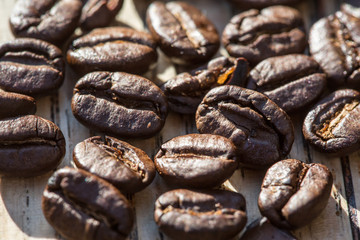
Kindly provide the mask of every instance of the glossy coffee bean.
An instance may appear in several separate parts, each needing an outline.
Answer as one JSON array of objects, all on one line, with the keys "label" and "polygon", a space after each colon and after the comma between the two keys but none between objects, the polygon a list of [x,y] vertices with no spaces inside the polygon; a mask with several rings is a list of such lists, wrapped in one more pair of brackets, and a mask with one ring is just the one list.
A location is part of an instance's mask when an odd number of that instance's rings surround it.
[{"label": "glossy coffee bean", "polygon": [[31,177],[41,175],[57,167],[65,154],[65,139],[60,129],[52,122],[37,116],[30,115],[20,117],[8,118],[0,120],[0,176],[19,177]]},{"label": "glossy coffee bean", "polygon": [[74,163],[78,168],[83,169],[106,180],[123,192],[131,194],[142,190],[151,183],[155,176],[155,167],[153,162],[144,151],[118,139],[106,136],[103,140],[100,136],[96,136],[87,139],[77,144],[74,149],[73,154]]},{"label": "glossy coffee bean", "polygon": [[154,217],[159,229],[172,239],[177,240],[181,240],[185,239],[190,240],[217,240],[230,239],[240,232],[245,225],[247,220],[245,209],[245,198],[239,193],[221,190],[195,191],[182,189],[178,189],[164,193],[155,201],[155,212]]},{"label": "glossy coffee bean", "polygon": [[126,198],[112,185],[98,177],[83,170],[78,170],[67,167],[55,172],[50,178],[43,194],[42,201],[42,207],[43,213],[46,219],[52,227],[65,238],[69,240],[86,240],[90,239],[97,240],[125,240],[131,231],[134,217],[131,207]]},{"label": "glossy coffee bean", "polygon": [[31,114],[35,114],[36,110],[36,103],[35,99],[29,96],[15,93],[11,92],[7,92],[0,89],[0,119],[18,116]]},{"label": "glossy coffee bean", "polygon": [[187,135],[176,137],[163,144],[154,159],[155,165],[158,172],[163,177],[165,181],[173,185],[185,187],[202,188],[210,188],[218,186],[231,176],[239,165],[236,156],[236,148],[230,140],[222,136],[206,134],[190,134]]},{"label": "glossy coffee bean", "polygon": [[244,86],[248,72],[248,64],[245,58],[234,59],[236,58],[219,57],[212,60],[206,65],[192,71],[179,74],[162,85],[162,89],[168,100],[170,109],[173,111],[186,114],[194,114],[198,106],[205,95],[212,88],[223,85],[237,85]]},{"label": "glossy coffee bean", "polygon": [[255,8],[259,9],[271,6],[278,5],[287,5],[294,4],[301,1],[302,0],[227,0],[230,2],[234,4],[238,7],[242,9],[246,9]]},{"label": "glossy coffee bean", "polygon": [[64,70],[65,70],[63,57],[60,49],[53,45],[41,40],[26,38],[20,38],[1,44],[0,47],[0,70],[1,74],[0,79],[0,88],[8,91],[20,93],[33,96],[36,95],[47,95],[58,89],[64,81]]},{"label": "glossy coffee bean", "polygon": [[274,164],[267,172],[263,181],[258,201],[259,208],[262,215],[268,218],[271,223],[281,228],[293,229],[302,227],[308,224],[321,213],[326,206],[330,196],[333,180],[332,175],[328,168],[324,165],[315,163],[307,164],[295,159],[287,159]]},{"label": "glossy coffee bean", "polygon": [[120,27],[109,27],[107,28],[98,28],[85,35],[74,40],[67,51],[67,60],[74,70],[82,74],[100,70],[109,71],[121,71],[140,74],[145,72],[157,61],[156,44],[155,42],[149,34],[128,28]]},{"label": "glossy coffee bean", "polygon": [[113,73],[109,72],[94,72],[86,75],[76,83],[72,100],[72,111],[77,120],[92,129],[120,137],[149,137],[154,135],[161,130],[164,124],[167,113],[167,103],[165,95],[162,92],[154,83],[142,77],[126,73],[118,72]]},{"label": "glossy coffee bean", "polygon": [[255,65],[266,58],[294,53],[303,53],[306,46],[306,38],[304,30],[303,21],[300,12],[293,8],[282,6],[274,6],[260,10],[252,9],[241,13],[233,17],[225,28],[222,37],[222,41],[226,49],[231,56],[238,57],[244,57],[249,61],[251,65]]},{"label": "glossy coffee bean", "polygon": [[82,29],[86,30],[90,30],[95,28],[104,27],[108,26],[115,18],[117,14],[121,8],[124,0],[83,0],[84,4],[80,20],[80,25]]},{"label": "glossy coffee bean", "polygon": [[312,26],[309,36],[309,43],[310,51],[315,60],[319,63],[328,77],[329,85],[332,87],[346,86],[351,87],[360,87],[360,53],[359,49],[360,39],[360,14],[357,14],[360,10],[353,7],[347,4],[343,4],[341,10],[330,16],[321,19]]},{"label": "glossy coffee bean", "polygon": [[41,39],[56,44],[63,44],[66,39],[73,33],[77,26],[81,13],[82,4],[81,0],[18,0],[15,5],[10,17],[10,26],[13,33],[16,37],[27,37]]},{"label": "glossy coffee bean", "polygon": [[189,4],[181,1],[176,1],[165,3],[159,1],[155,1],[148,7],[146,20],[149,30],[158,43],[161,49],[174,63],[181,64],[197,64],[209,60],[218,50],[220,43],[219,36],[215,27],[210,20],[203,15],[200,10]]},{"label": "glossy coffee bean", "polygon": [[345,155],[350,153],[359,149],[360,145],[360,93],[357,91],[349,89],[345,89],[336,91],[319,101],[307,115],[304,121],[303,128],[303,133],[307,141],[318,150],[323,152],[336,154],[337,155]]},{"label": "glossy coffee bean", "polygon": [[290,152],[294,137],[294,132],[292,122],[286,113],[266,96],[258,92],[236,86],[222,86],[213,89],[208,92],[199,106],[196,113],[196,126],[200,133],[209,133],[224,136],[232,140],[238,149],[240,165],[247,167],[258,168],[264,168],[284,158]]},{"label": "glossy coffee bean", "polygon": [[296,54],[292,54],[290,55],[280,56],[266,59],[259,63],[250,73],[247,85],[247,88],[255,90],[263,93],[276,103],[280,107],[288,113],[308,105],[318,98],[326,87],[326,75],[322,73],[319,66],[316,61],[306,55]]}]

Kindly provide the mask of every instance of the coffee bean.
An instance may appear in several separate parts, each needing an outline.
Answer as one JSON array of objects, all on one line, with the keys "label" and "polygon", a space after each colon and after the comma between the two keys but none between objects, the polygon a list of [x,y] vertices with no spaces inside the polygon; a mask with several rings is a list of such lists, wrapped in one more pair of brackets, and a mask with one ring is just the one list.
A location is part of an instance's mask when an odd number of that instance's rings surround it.
[{"label": "coffee bean", "polygon": [[85,240],[89,239],[98,240],[125,240],[127,235],[131,232],[134,217],[132,209],[127,200],[117,189],[107,182],[83,170],[78,170],[67,167],[55,172],[50,178],[43,194],[42,201],[42,208],[44,216],[51,226],[65,238],[69,240]]},{"label": "coffee bean", "polygon": [[330,87],[346,86],[360,88],[360,52],[359,48],[360,40],[360,14],[357,13],[360,9],[353,8],[351,5],[345,4],[342,6],[342,10],[326,18],[322,18],[312,26],[309,36],[309,43],[310,51],[315,60],[319,63],[328,77]]},{"label": "coffee bean", "polygon": [[140,76],[119,72],[112,73],[110,72],[93,72],[80,79],[75,86],[74,93],[72,100],[72,110],[75,117],[82,123],[92,129],[104,132],[113,135],[121,137],[150,137],[160,131],[164,124],[167,113],[167,103],[165,95],[162,92],[154,83]]},{"label": "coffee bean", "polygon": [[53,45],[41,40],[26,38],[20,38],[4,43],[0,45],[0,70],[1,74],[0,79],[0,87],[8,91],[20,93],[33,96],[36,95],[47,95],[58,89],[63,82],[65,68],[61,50]]},{"label": "coffee bean", "polygon": [[259,9],[275,5],[289,5],[294,4],[301,1],[302,0],[227,0],[230,2],[234,4],[238,7],[242,9],[246,9],[255,8]]},{"label": "coffee bean", "polygon": [[243,12],[233,17],[223,31],[222,41],[226,49],[231,56],[238,57],[244,57],[249,61],[251,65],[255,65],[266,58],[294,53],[303,53],[306,46],[306,38],[304,30],[303,21],[300,12],[293,8],[282,6],[273,6],[260,11],[254,9]]},{"label": "coffee bean", "polygon": [[149,30],[153,36],[158,42],[161,49],[174,63],[181,64],[197,64],[209,60],[218,50],[220,43],[219,36],[215,27],[210,20],[205,17],[198,9],[188,3],[177,1],[165,3],[159,1],[155,1],[148,7],[146,20]]},{"label": "coffee bean", "polygon": [[200,188],[210,188],[218,186],[231,176],[239,165],[236,156],[236,148],[230,140],[221,136],[206,134],[190,134],[188,135],[176,137],[163,144],[154,159],[156,168],[160,175],[169,183],[176,186]]},{"label": "coffee bean", "polygon": [[82,29],[87,30],[102,27],[108,26],[115,18],[117,14],[121,8],[124,0],[83,0],[84,4],[80,20],[80,25]]},{"label": "coffee bean", "polygon": [[224,136],[232,140],[238,149],[240,157],[240,165],[247,167],[258,168],[264,168],[284,158],[290,152],[294,137],[294,131],[292,123],[287,114],[266,96],[258,92],[236,86],[220,86],[209,91],[199,106],[196,113],[196,126],[200,133],[209,133]]},{"label": "coffee bean", "polygon": [[67,55],[67,60],[74,70],[82,74],[100,70],[109,71],[125,71],[131,73],[144,73],[157,61],[156,44],[155,42],[149,34],[128,28],[120,27],[109,27],[96,29],[85,35],[74,40],[70,46]]},{"label": "coffee bean", "polygon": [[0,119],[30,114],[34,114],[36,111],[36,103],[35,99],[29,96],[24,95],[10,92],[7,92],[0,89]]},{"label": "coffee bean", "polygon": [[169,80],[161,87],[168,100],[170,109],[176,112],[187,114],[194,114],[198,106],[205,95],[209,90],[215,87],[227,84],[244,86],[248,72],[248,64],[245,58],[234,59],[236,58],[219,57],[212,60],[206,65],[194,70],[191,72],[184,72]]},{"label": "coffee bean", "polygon": [[197,240],[201,239],[216,240],[230,239],[240,232],[245,225],[247,220],[245,209],[245,200],[241,194],[233,192],[221,190],[195,191],[182,189],[178,189],[164,193],[155,201],[155,212],[154,217],[159,229],[174,240]]},{"label": "coffee bean", "polygon": [[348,154],[359,149],[360,145],[360,93],[357,91],[349,89],[345,89],[336,91],[323,99],[315,105],[313,109],[309,112],[304,121],[303,128],[303,133],[306,140],[318,150],[323,152],[332,153],[340,156]]},{"label": "coffee bean", "polygon": [[61,44],[73,33],[77,26],[81,14],[82,4],[81,0],[18,0],[15,5],[10,17],[10,26],[13,33],[16,37],[28,37],[40,39],[56,44]]},{"label": "coffee bean", "polygon": [[321,73],[319,65],[312,58],[305,55],[296,54],[282,56],[269,58],[259,63],[250,73],[248,81],[247,88],[255,90],[263,93],[276,103],[280,107],[287,112],[292,112],[310,104],[320,96],[326,86],[326,75]]},{"label": "coffee bean", "polygon": [[287,159],[274,164],[267,172],[263,181],[258,201],[259,208],[262,215],[268,218],[271,223],[282,228],[292,229],[299,228],[308,224],[321,213],[322,210],[326,207],[331,191],[333,180],[332,175],[328,168],[324,165],[315,163],[307,164],[295,159]]},{"label": "coffee bean", "polygon": [[21,177],[31,177],[41,175],[57,167],[65,154],[65,139],[60,129],[52,122],[37,116],[31,115],[26,115],[26,116],[10,118],[0,120],[0,176]]},{"label": "coffee bean", "polygon": [[144,151],[118,139],[106,136],[103,141],[100,136],[96,136],[87,139],[75,146],[73,153],[74,162],[77,167],[83,169],[104,179],[111,183],[121,191],[131,194],[142,190],[152,182],[155,176],[155,167],[153,162]]}]

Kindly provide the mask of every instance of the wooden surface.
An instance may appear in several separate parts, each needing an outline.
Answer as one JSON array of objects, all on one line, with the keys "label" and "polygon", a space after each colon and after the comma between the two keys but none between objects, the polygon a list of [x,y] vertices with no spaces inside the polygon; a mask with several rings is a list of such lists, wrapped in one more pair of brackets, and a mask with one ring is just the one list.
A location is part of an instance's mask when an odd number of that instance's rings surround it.
[{"label": "wooden surface", "polygon": [[[357,207],[360,203],[360,151],[343,158],[331,158],[315,151],[304,142],[300,127],[304,114],[300,112],[298,116],[292,116],[296,129],[296,139],[289,157],[299,159],[308,162],[316,162],[326,164],[332,172],[334,177],[334,183],[330,199],[324,212],[309,225],[294,232],[298,239],[359,239],[359,220],[360,213]],[[51,173],[40,177],[23,179],[11,178],[0,178],[0,240],[29,239],[62,239],[45,220],[41,210],[41,198],[44,187]],[[95,134],[76,121],[71,112],[70,103],[73,87],[78,78],[68,67],[65,82],[56,95],[38,99],[38,110],[36,114],[55,122],[62,130],[66,139],[67,149],[65,157],[59,168],[68,165],[72,165],[72,152],[75,145],[79,142]],[[158,175],[148,189],[128,197],[135,207],[136,217],[136,222],[130,239],[152,240],[157,239],[168,239],[159,232],[153,219],[153,204],[157,197],[168,189]],[[162,142],[177,136],[197,132],[194,122],[194,117],[170,113],[167,118],[165,127],[157,136],[146,140],[131,140],[130,143],[146,151],[152,159]],[[248,224],[260,216],[257,205],[257,199],[260,189],[261,182],[265,172],[241,169],[236,171],[230,180],[225,183],[226,187],[238,191],[245,196],[247,204]],[[237,11],[224,0],[194,0],[189,2],[199,7],[216,25],[220,34],[229,20]],[[127,25],[137,29],[145,29],[143,18],[148,0],[126,0],[123,8],[119,14],[115,25]],[[296,6],[304,16],[307,28],[320,17],[330,14],[338,9],[341,1],[327,0],[308,0]],[[0,0],[0,43],[13,38],[8,25],[8,19],[15,0]],[[160,54],[158,67],[152,72],[144,75],[158,84],[175,75],[177,68],[173,66]],[[360,0],[353,0],[353,3],[359,4]],[[219,52],[225,54],[223,49]]]}]

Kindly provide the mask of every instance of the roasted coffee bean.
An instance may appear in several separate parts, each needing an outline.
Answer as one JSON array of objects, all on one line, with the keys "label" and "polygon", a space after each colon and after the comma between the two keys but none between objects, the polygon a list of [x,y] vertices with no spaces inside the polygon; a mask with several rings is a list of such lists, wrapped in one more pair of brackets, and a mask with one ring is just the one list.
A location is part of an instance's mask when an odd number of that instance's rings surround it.
[{"label": "roasted coffee bean", "polygon": [[41,175],[57,167],[59,164],[65,153],[65,139],[60,129],[52,122],[37,116],[30,115],[20,117],[8,118],[0,120],[0,176],[21,177],[31,177]]},{"label": "roasted coffee bean", "polygon": [[53,45],[41,40],[26,38],[19,38],[0,45],[0,70],[1,74],[0,79],[0,88],[10,91],[33,96],[36,95],[47,95],[58,89],[63,82],[65,68],[61,50]]},{"label": "roasted coffee bean", "polygon": [[77,26],[81,14],[82,4],[81,0],[18,0],[16,3],[14,8],[10,17],[10,24],[13,34],[17,37],[28,37],[41,39],[56,44],[61,44],[73,33]]},{"label": "roasted coffee bean", "polygon": [[341,10],[326,18],[322,18],[311,27],[309,38],[309,43],[310,51],[315,60],[318,62],[328,76],[329,84],[332,87],[346,86],[360,88],[360,14],[358,13],[360,10],[353,7],[347,4],[343,4]]},{"label": "roasted coffee bean", "polygon": [[219,57],[212,60],[206,65],[194,70],[191,72],[185,72],[180,74],[166,82],[162,87],[162,89],[167,97],[170,109],[176,112],[187,114],[194,114],[198,106],[205,95],[209,90],[215,87],[227,84],[230,85],[237,85],[244,86],[248,72],[248,64],[245,58],[234,59],[236,58]]},{"label": "roasted coffee bean", "polygon": [[174,63],[181,64],[197,64],[209,60],[218,50],[220,43],[219,36],[215,27],[197,8],[187,3],[179,1],[164,3],[159,1],[155,1],[148,7],[146,20],[149,29],[154,38],[157,40],[161,49]]},{"label": "roasted coffee bean", "polygon": [[294,53],[303,53],[306,46],[306,38],[303,25],[303,21],[300,13],[295,9],[283,6],[274,6],[260,10],[252,9],[234,16],[223,32],[222,41],[226,49],[231,56],[238,57],[245,57],[253,66],[266,58]]},{"label": "roasted coffee bean", "polygon": [[292,229],[299,228],[308,224],[321,213],[322,210],[326,207],[331,191],[333,180],[332,175],[328,168],[324,165],[315,163],[307,164],[295,159],[287,159],[274,164],[267,172],[263,181],[258,201],[259,208],[262,215],[268,218],[271,223],[282,228]]},{"label": "roasted coffee bean", "polygon": [[275,5],[289,5],[294,4],[301,1],[302,0],[227,0],[230,2],[234,4],[238,7],[242,9],[246,9],[255,8],[259,9]]},{"label": "roasted coffee bean", "polygon": [[80,25],[82,29],[87,30],[102,27],[108,26],[115,18],[117,14],[121,8],[124,0],[83,0],[84,4],[80,20]]},{"label": "roasted coffee bean", "polygon": [[155,176],[155,167],[153,162],[144,151],[118,139],[106,136],[104,140],[99,136],[95,136],[87,139],[75,146],[73,153],[74,162],[77,167],[83,169],[104,179],[111,183],[121,191],[131,194],[142,190],[152,182]]},{"label": "roasted coffee bean", "polygon": [[238,166],[236,154],[236,147],[230,140],[222,136],[207,134],[190,134],[188,135],[176,137],[163,144],[154,159],[156,168],[160,175],[170,184],[183,187],[206,188],[210,188],[218,186],[231,176]]},{"label": "roasted coffee bean", "polygon": [[31,114],[35,114],[36,110],[36,103],[35,99],[29,96],[10,92],[7,92],[0,89],[0,119],[18,116]]},{"label": "roasted coffee bean", "polygon": [[112,73],[110,72],[94,72],[86,75],[76,83],[72,100],[72,110],[75,117],[87,127],[113,135],[121,137],[149,137],[160,131],[164,124],[167,113],[167,103],[165,95],[162,92],[154,83],[142,77],[135,75],[119,72]]},{"label": "roasted coffee bean", "polygon": [[264,168],[284,158],[290,152],[294,137],[294,131],[292,123],[290,119],[286,113],[266,96],[258,92],[236,86],[230,86],[228,85],[215,88],[209,91],[199,106],[196,113],[196,126],[200,133],[209,133],[224,136],[232,140],[238,149],[239,153],[240,166],[256,168]]},{"label": "roasted coffee bean", "polygon": [[360,145],[360,93],[357,91],[349,89],[339,90],[334,92],[317,103],[313,109],[309,112],[304,121],[303,128],[303,133],[306,140],[318,150],[323,152],[332,153],[339,156],[348,154],[359,149]]},{"label": "roasted coffee bean", "polygon": [[245,225],[247,220],[245,209],[245,198],[239,193],[221,190],[193,191],[182,189],[178,189],[167,192],[160,196],[155,203],[155,212],[154,217],[159,229],[174,240],[199,240],[203,239],[210,240],[217,240],[230,239],[240,232]]},{"label": "roasted coffee bean", "polygon": [[133,223],[133,212],[130,205],[125,197],[112,185],[98,177],[83,170],[78,170],[67,167],[55,172],[50,178],[43,194],[42,201],[42,207],[43,213],[47,221],[65,238],[69,240],[125,240],[127,236],[131,231]]},{"label": "roasted coffee bean", "polygon": [[67,60],[74,70],[82,74],[88,73],[94,71],[100,70],[111,71],[123,71],[131,73],[144,73],[157,61],[156,44],[155,42],[149,34],[128,28],[120,27],[109,27],[96,29],[85,35],[74,40],[70,46],[67,55]]},{"label": "roasted coffee bean", "polygon": [[276,240],[296,240],[296,239],[290,232],[276,227],[269,222],[267,218],[263,218],[257,220],[253,222],[247,227],[246,231],[242,237],[241,236],[240,240],[267,240],[271,239]]},{"label": "roasted coffee bean", "polygon": [[318,63],[308,56],[299,54],[293,54],[289,55],[281,56],[266,59],[259,63],[250,73],[248,81],[247,88],[255,90],[263,93],[276,103],[280,107],[287,112],[291,112],[307,105],[317,99],[321,94],[326,86],[326,75],[321,73]]}]

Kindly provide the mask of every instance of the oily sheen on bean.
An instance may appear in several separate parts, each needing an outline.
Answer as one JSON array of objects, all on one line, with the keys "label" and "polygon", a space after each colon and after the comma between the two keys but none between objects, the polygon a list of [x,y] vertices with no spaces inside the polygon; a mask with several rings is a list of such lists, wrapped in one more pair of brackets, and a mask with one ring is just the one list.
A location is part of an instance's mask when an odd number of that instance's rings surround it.
[{"label": "oily sheen on bean", "polygon": [[0,89],[0,119],[24,115],[30,115],[35,114],[36,110],[36,103],[35,99],[29,96],[5,91]]}]

